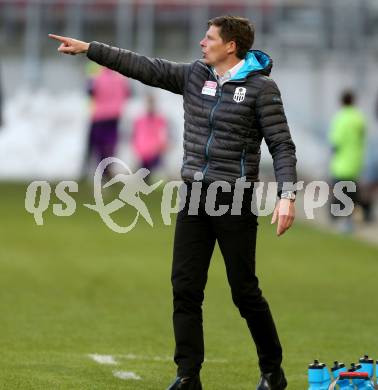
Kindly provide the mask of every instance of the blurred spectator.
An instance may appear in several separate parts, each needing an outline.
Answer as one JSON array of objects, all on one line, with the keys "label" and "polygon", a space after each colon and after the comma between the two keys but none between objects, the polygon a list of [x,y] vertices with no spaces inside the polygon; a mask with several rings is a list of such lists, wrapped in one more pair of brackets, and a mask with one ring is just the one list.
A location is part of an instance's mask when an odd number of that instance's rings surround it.
[{"label": "blurred spectator", "polygon": [[[373,207],[377,197],[378,187],[378,156],[377,152],[378,148],[378,138],[377,123],[375,123],[375,132],[370,136],[369,141],[367,147],[367,164],[362,184],[360,190],[359,202],[363,210],[363,215],[365,222],[374,222],[374,207]],[[376,112],[376,118],[378,121],[378,99],[377,99],[375,108]]]},{"label": "blurred spectator", "polygon": [[154,97],[151,95],[147,95],[146,100],[146,112],[135,119],[133,126],[132,145],[135,153],[140,162],[140,165],[148,169],[152,172],[160,163],[162,154],[166,148],[168,143],[168,130],[167,121],[165,117],[156,111],[156,106]]},{"label": "blurred spectator", "polygon": [[1,65],[0,68],[0,129],[3,125],[3,102],[2,85],[1,81],[2,77],[1,70]]},{"label": "blurred spectator", "polygon": [[[330,169],[333,185],[339,181],[351,181],[355,182],[357,187],[363,166],[364,160],[364,149],[366,126],[366,122],[363,114],[355,105],[355,94],[351,91],[345,91],[341,97],[341,108],[336,114],[332,121],[329,137],[333,155],[331,161]],[[352,219],[350,215],[347,219],[343,218],[341,227],[343,231],[347,232],[353,230]],[[355,204],[358,198],[358,192],[348,192],[344,187],[344,192],[352,199]],[[343,205],[338,199],[334,198],[331,203]]]},{"label": "blurred spectator", "polygon": [[[129,95],[129,84],[127,78],[105,67],[101,67],[98,72],[91,71],[92,74],[89,79],[88,88],[88,92],[92,98],[92,109],[90,129],[87,150],[84,163],[84,174],[88,174],[88,166],[92,156],[95,156],[98,164],[103,158],[114,156],[118,141],[118,130],[119,122],[123,112],[124,106]],[[109,171],[104,173],[108,176],[111,176]]]},{"label": "blurred spectator", "polygon": [[374,204],[376,199],[376,195],[378,188],[378,157],[376,152],[378,148],[378,139],[369,140],[368,149],[368,153],[369,157],[367,163],[367,168],[364,175],[363,179],[361,181],[359,189],[359,194],[357,202],[362,209],[363,214],[362,215],[364,222],[374,222]]}]

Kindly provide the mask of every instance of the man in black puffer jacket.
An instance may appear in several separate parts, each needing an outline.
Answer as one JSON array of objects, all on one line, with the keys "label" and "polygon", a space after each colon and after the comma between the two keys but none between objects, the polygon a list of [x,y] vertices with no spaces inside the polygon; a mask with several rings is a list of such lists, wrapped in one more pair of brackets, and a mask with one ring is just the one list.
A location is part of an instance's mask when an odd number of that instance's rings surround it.
[{"label": "man in black puffer jacket", "polygon": [[[296,183],[296,164],[295,149],[286,120],[280,93],[274,81],[268,77],[272,67],[272,61],[268,55],[258,50],[250,50],[254,40],[254,29],[247,19],[229,16],[210,19],[205,37],[200,43],[204,59],[188,63],[176,63],[160,59],[150,58],[122,49],[97,42],[88,43],[65,37],[49,35],[62,42],[58,51],[68,54],[86,53],[89,59],[149,85],[183,95],[185,127],[184,134],[184,155],[181,173],[188,190],[184,197],[183,208],[177,216],[174,245],[172,276],[174,307],[173,319],[176,347],[174,359],[178,367],[177,377],[168,389],[198,390],[202,388],[199,374],[204,358],[204,347],[201,309],[210,261],[216,240],[223,255],[233,300],[247,324],[256,346],[261,374],[257,390],[283,390],[287,384],[281,365],[282,359],[282,350],[274,322],[267,302],[262,295],[255,272],[255,254],[257,227],[257,216],[250,210],[253,189],[245,191],[241,204],[241,212],[236,214],[227,206],[224,213],[208,213],[208,191],[214,183],[224,183],[216,188],[216,207],[232,205],[238,182],[253,183],[258,181],[261,143],[264,138],[273,158],[279,198],[273,214],[272,223],[278,220],[277,234],[281,235],[292,225],[295,212],[294,205],[295,193],[292,188],[288,190],[283,183]],[[196,213],[191,210],[191,196],[199,191],[200,190]]]}]

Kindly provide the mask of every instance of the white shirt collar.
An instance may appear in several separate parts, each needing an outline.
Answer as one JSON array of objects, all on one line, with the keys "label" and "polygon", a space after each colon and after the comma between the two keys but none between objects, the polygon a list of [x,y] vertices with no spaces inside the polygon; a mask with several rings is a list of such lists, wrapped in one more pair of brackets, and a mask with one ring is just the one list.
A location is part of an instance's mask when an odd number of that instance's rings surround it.
[{"label": "white shirt collar", "polygon": [[236,74],[243,65],[244,65],[245,61],[244,59],[243,59],[230,69],[225,72],[223,76],[218,75],[214,67],[212,68],[215,76],[216,76],[216,78],[221,85],[232,78],[232,77],[236,75]]}]

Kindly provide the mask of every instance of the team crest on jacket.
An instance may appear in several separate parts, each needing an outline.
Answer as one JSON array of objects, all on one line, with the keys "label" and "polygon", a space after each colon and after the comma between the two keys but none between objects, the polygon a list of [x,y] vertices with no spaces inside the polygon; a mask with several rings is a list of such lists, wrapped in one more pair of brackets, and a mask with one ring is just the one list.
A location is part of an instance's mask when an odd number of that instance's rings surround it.
[{"label": "team crest on jacket", "polygon": [[235,90],[234,94],[233,99],[236,103],[240,103],[240,102],[244,101],[246,92],[246,88],[242,87],[237,87]]}]

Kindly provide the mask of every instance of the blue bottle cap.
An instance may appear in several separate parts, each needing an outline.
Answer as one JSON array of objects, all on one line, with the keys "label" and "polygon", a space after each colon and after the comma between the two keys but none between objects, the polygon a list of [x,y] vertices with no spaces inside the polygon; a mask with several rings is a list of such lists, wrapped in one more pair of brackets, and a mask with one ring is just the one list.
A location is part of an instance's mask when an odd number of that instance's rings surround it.
[{"label": "blue bottle cap", "polygon": [[362,368],[361,364],[357,364],[351,363],[351,368],[347,371],[349,372],[353,372],[357,370]]},{"label": "blue bottle cap", "polygon": [[331,369],[332,372],[340,369],[345,367],[345,364],[341,362],[339,363],[337,360],[336,362],[335,360],[334,365]]},{"label": "blue bottle cap", "polygon": [[309,363],[309,368],[312,369],[322,369],[326,366],[325,365],[324,363],[320,363],[318,360],[314,360],[314,363],[310,364]]},{"label": "blue bottle cap", "polygon": [[373,364],[374,362],[374,360],[369,358],[369,356],[368,355],[364,355],[364,357],[361,357],[359,360],[360,363],[366,363]]}]

